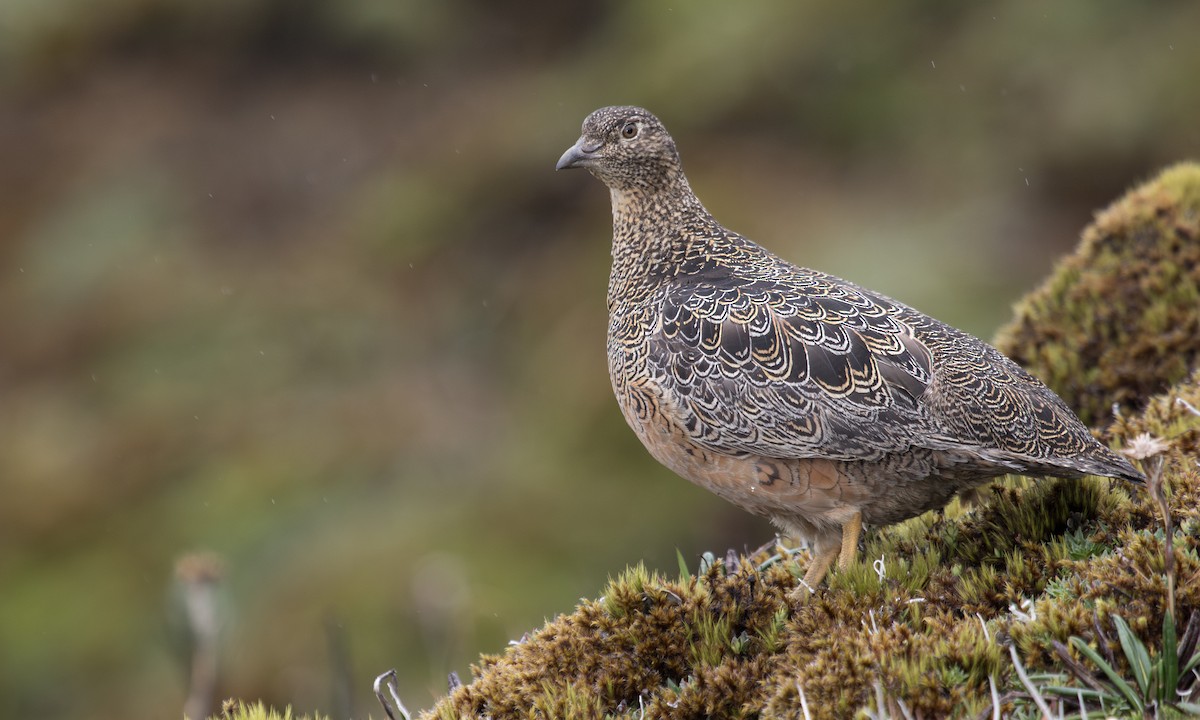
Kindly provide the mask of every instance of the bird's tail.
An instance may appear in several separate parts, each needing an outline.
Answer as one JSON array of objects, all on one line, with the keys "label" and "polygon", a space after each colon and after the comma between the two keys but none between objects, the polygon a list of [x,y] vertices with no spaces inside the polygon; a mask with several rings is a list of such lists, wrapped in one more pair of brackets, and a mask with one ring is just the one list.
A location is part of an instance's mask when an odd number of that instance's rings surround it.
[{"label": "bird's tail", "polygon": [[1078,455],[1064,458],[1040,459],[1034,462],[1029,471],[1040,474],[1063,477],[1080,477],[1088,475],[1116,478],[1142,485],[1147,478],[1127,459],[1098,443],[1091,451]]}]

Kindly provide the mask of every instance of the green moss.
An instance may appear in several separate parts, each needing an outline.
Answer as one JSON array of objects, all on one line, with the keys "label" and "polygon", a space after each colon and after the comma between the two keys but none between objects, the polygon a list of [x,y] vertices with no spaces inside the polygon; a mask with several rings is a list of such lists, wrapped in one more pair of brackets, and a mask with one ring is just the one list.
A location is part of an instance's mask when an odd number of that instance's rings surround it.
[{"label": "green moss", "polygon": [[548,720],[560,718],[597,718],[602,716],[603,700],[596,694],[594,689],[583,686],[578,686],[569,681],[563,684],[546,681],[542,683],[542,693],[534,697],[529,715],[533,718],[544,718]]},{"label": "green moss", "polygon": [[265,707],[261,702],[255,703],[245,703],[238,701],[227,701],[223,706],[220,714],[213,717],[223,720],[310,720],[324,720],[323,716],[293,715],[291,708],[287,707],[282,713],[276,710]]},{"label": "green moss", "polygon": [[1101,213],[1085,231],[1078,251],[1064,259],[1051,277],[1017,306],[1015,319],[998,334],[997,346],[1059,393],[1087,424],[1107,424],[1114,404],[1136,411],[1149,399],[1184,379],[1200,359],[1200,240],[1200,165],[1188,163],[1165,170],[1159,177],[1135,189]]}]

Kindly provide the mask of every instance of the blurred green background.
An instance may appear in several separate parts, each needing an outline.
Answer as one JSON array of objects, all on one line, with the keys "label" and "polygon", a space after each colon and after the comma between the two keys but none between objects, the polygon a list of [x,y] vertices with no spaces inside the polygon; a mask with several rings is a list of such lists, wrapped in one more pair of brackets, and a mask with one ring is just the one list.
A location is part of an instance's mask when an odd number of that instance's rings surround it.
[{"label": "blurred green background", "polygon": [[394,665],[407,704],[425,708],[481,652],[495,652],[639,559],[671,573],[678,547],[693,565],[700,551],[759,546],[773,530],[660,469],[626,428],[610,395],[604,353],[609,217],[607,192],[587,174],[552,171],[586,114],[602,104],[638,103],[655,111],[675,134],[693,185],[718,218],[791,259],[868,285],[987,338],[1075,238],[1095,210],[1165,163],[1200,155],[1200,4],[1192,2],[761,2],[482,3],[457,0],[3,0],[0,20],[0,717],[179,717],[187,690],[188,649],[174,564],[189,552],[213,551],[223,562],[219,693],[348,716],[377,715],[370,679]]}]

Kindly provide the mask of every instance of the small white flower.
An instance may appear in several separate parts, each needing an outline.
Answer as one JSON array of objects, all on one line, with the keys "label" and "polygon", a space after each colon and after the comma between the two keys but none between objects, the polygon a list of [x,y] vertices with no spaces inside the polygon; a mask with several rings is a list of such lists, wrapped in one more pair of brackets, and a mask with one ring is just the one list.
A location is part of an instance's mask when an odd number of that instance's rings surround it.
[{"label": "small white flower", "polygon": [[1134,459],[1140,460],[1159,455],[1171,447],[1169,442],[1153,436],[1149,433],[1143,432],[1132,439],[1121,452]]}]

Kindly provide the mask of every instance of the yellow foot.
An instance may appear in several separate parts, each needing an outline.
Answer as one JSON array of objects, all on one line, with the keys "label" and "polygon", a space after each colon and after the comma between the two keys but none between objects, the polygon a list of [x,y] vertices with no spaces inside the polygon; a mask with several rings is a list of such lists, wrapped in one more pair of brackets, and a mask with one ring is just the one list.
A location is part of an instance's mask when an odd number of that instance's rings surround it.
[{"label": "yellow foot", "polygon": [[857,547],[862,528],[862,519],[861,512],[856,512],[852,518],[843,525],[841,550],[837,560],[840,569],[846,569],[857,555]]}]

